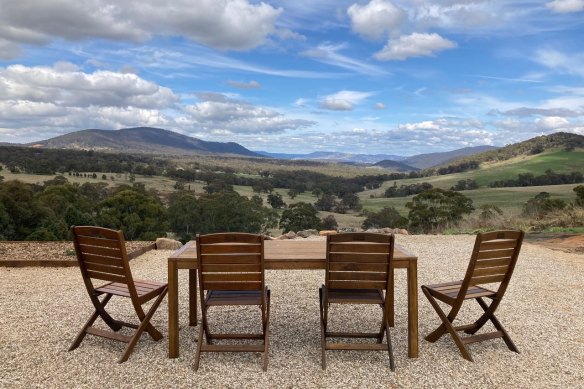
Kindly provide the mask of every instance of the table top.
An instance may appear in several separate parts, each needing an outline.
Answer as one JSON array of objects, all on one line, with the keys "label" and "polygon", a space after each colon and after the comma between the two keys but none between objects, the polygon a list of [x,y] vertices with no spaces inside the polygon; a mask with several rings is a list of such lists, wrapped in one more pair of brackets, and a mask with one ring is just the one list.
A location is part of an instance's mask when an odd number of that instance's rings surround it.
[{"label": "table top", "polygon": [[[322,240],[264,240],[264,256],[266,269],[324,269],[326,264],[326,241]],[[175,252],[168,258],[169,262],[181,263],[185,265],[195,262],[197,258],[196,247],[196,241],[189,241],[185,245]],[[415,263],[418,258],[396,243],[394,251],[394,264],[398,267],[405,267],[411,262]]]}]

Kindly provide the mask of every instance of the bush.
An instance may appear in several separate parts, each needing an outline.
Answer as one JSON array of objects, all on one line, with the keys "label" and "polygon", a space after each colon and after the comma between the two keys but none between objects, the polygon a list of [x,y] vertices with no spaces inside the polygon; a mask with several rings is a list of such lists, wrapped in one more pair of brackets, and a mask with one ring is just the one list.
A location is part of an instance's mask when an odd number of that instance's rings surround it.
[{"label": "bush", "polygon": [[329,215],[324,218],[321,221],[322,228],[326,230],[335,230],[338,228],[338,224],[334,216],[333,215]]},{"label": "bush", "polygon": [[362,225],[362,229],[377,228],[383,228],[387,227],[396,228],[406,228],[408,221],[405,217],[401,216],[397,210],[393,207],[385,207],[377,213],[368,213],[367,216]]},{"label": "bush", "polygon": [[299,202],[292,205],[282,213],[279,224],[283,232],[292,231],[297,231],[309,229],[321,229],[321,223],[319,217],[318,219],[316,210],[310,203]]},{"label": "bush", "polygon": [[408,216],[410,223],[410,228],[415,231],[426,233],[452,225],[456,225],[461,221],[464,214],[470,214],[474,209],[471,199],[458,192],[435,188],[414,196],[411,202],[406,203],[406,207],[410,209]]}]

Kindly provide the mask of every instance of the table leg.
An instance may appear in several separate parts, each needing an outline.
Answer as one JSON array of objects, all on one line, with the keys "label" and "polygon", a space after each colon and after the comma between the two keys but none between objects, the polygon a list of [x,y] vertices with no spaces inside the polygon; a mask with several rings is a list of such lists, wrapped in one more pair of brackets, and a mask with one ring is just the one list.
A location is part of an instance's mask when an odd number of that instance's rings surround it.
[{"label": "table leg", "polygon": [[411,358],[418,358],[418,298],[417,275],[417,265],[416,261],[411,261],[407,269],[408,299],[408,356]]},{"label": "table leg", "polygon": [[177,358],[179,355],[179,340],[178,309],[178,271],[176,263],[173,261],[168,261],[168,326],[169,348],[169,358]]},{"label": "table leg", "polygon": [[197,269],[189,269],[189,326],[196,326],[197,324]]}]

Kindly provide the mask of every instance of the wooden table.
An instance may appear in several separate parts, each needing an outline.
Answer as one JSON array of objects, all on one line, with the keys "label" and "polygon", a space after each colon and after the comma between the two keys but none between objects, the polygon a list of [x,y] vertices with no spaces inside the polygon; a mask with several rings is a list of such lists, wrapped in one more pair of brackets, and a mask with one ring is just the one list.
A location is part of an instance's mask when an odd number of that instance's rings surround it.
[{"label": "wooden table", "polygon": [[[179,335],[178,286],[178,269],[189,269],[189,324],[193,326],[197,325],[197,303],[196,270],[198,266],[195,241],[190,241],[168,258],[168,315],[169,358],[175,358],[179,356]],[[326,259],[326,244],[324,240],[266,240],[264,250],[265,266],[267,270],[288,270],[325,269]],[[417,257],[396,244],[394,254],[393,268],[407,268],[408,312],[408,354],[410,358],[418,358],[418,318],[417,273]],[[393,298],[390,308],[390,325],[393,326],[394,316]]]}]

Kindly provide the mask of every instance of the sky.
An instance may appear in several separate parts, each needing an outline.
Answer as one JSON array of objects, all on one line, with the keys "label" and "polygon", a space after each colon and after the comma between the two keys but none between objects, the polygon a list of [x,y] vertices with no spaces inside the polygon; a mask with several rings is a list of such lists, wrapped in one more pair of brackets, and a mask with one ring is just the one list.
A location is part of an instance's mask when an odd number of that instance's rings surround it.
[{"label": "sky", "polygon": [[584,0],[504,1],[460,0],[429,1],[425,0],[274,0],[261,2],[249,0],[0,0],[0,142],[28,143],[90,128],[110,130],[144,126],[162,128],[208,141],[236,142],[252,150],[291,153],[322,151],[373,154],[413,155],[483,145],[503,146],[537,136],[562,131],[584,135]]}]

